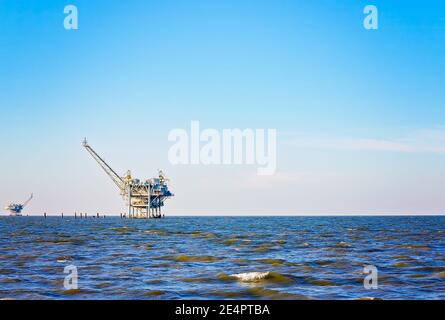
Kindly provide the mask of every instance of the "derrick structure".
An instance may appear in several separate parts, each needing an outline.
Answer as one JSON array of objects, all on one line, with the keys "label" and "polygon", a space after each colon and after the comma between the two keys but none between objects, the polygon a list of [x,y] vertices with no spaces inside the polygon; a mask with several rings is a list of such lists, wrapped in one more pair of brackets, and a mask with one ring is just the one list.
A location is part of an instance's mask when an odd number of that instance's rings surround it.
[{"label": "derrick structure", "polygon": [[158,177],[148,179],[143,182],[138,179],[134,179],[129,171],[122,177],[117,174],[95,151],[88,143],[86,139],[83,142],[83,146],[93,158],[111,179],[118,188],[121,196],[126,202],[128,208],[127,217],[132,218],[160,218],[163,216],[161,210],[166,200],[175,195],[169,191],[167,183],[168,181],[161,169],[158,172]]}]

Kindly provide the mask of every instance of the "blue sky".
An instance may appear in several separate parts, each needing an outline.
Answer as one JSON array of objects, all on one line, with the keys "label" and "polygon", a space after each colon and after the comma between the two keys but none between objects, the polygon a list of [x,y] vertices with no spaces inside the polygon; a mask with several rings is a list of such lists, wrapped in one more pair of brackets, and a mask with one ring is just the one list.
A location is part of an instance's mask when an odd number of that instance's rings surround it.
[{"label": "blue sky", "polygon": [[[124,206],[116,190],[81,147],[80,142],[85,135],[119,174],[130,168],[141,179],[154,175],[157,168],[164,168],[171,179],[175,196],[165,211],[174,214],[314,214],[445,213],[445,199],[441,191],[445,189],[445,115],[443,86],[445,74],[445,4],[441,1],[150,1],[60,1],[0,0],[0,134],[3,152],[0,161],[0,205],[18,201],[34,191],[36,196],[29,210],[33,212],[90,211],[119,212]],[[191,120],[199,120],[204,128],[276,128],[278,132],[278,173],[270,177],[258,177],[250,166],[171,166],[167,160],[168,132],[174,128],[188,128]],[[379,30],[363,29],[363,8],[368,4],[376,5],[379,11]],[[79,11],[79,30],[65,31],[63,9],[66,4],[75,4]]]}]

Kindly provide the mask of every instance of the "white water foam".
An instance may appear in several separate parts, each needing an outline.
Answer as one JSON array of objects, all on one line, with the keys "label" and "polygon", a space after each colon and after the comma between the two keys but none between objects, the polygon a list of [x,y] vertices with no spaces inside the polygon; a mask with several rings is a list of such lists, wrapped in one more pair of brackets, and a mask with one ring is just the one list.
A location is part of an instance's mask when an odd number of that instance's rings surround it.
[{"label": "white water foam", "polygon": [[246,273],[232,274],[231,277],[233,277],[241,281],[246,282],[252,282],[262,280],[267,278],[270,274],[270,272],[248,272]]}]

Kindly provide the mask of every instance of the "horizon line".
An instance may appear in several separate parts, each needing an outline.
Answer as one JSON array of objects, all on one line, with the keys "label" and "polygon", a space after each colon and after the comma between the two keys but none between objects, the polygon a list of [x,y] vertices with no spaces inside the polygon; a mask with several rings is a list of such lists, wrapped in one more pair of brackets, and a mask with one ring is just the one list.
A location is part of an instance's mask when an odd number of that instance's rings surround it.
[{"label": "horizon line", "polygon": [[[389,217],[394,216],[445,216],[445,213],[430,213],[432,214],[426,213],[374,213],[352,214],[345,213],[331,214],[260,214],[256,213],[254,214],[200,214],[196,215],[178,214],[169,214],[164,217],[318,217],[346,217],[362,217],[385,216]],[[2,214],[0,217],[44,217],[44,214],[32,214],[17,216],[13,216],[6,214]],[[60,217],[61,219],[61,214],[46,214],[46,217]],[[109,214],[104,216],[107,217],[120,217],[120,214]],[[68,218],[75,217],[73,213],[68,215],[64,214],[63,218]],[[97,218],[97,215],[91,214],[85,219],[91,218]],[[149,220],[153,218],[122,218],[125,219],[145,219]],[[103,219],[104,215],[100,214],[98,219]],[[84,219],[86,218],[80,218],[80,216],[76,216],[80,219]]]}]

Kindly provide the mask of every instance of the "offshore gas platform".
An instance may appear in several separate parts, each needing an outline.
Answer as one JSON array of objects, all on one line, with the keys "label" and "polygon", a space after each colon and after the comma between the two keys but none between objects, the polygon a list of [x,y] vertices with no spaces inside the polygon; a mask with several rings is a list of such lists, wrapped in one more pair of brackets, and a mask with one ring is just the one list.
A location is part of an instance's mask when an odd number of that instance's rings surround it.
[{"label": "offshore gas platform", "polygon": [[133,178],[129,169],[125,175],[126,176],[121,177],[94,151],[85,138],[82,144],[83,146],[106,173],[111,178],[115,185],[119,188],[120,194],[126,202],[128,207],[128,212],[126,216],[130,218],[159,218],[163,217],[161,210],[166,200],[175,195],[169,191],[167,184],[168,180],[160,169],[156,178],[148,179],[144,182]]},{"label": "offshore gas platform", "polygon": [[31,196],[22,204],[10,203],[6,208],[5,206],[5,210],[9,211],[10,215],[13,216],[21,216],[23,210],[32,199],[33,198],[33,194],[31,194]]}]

